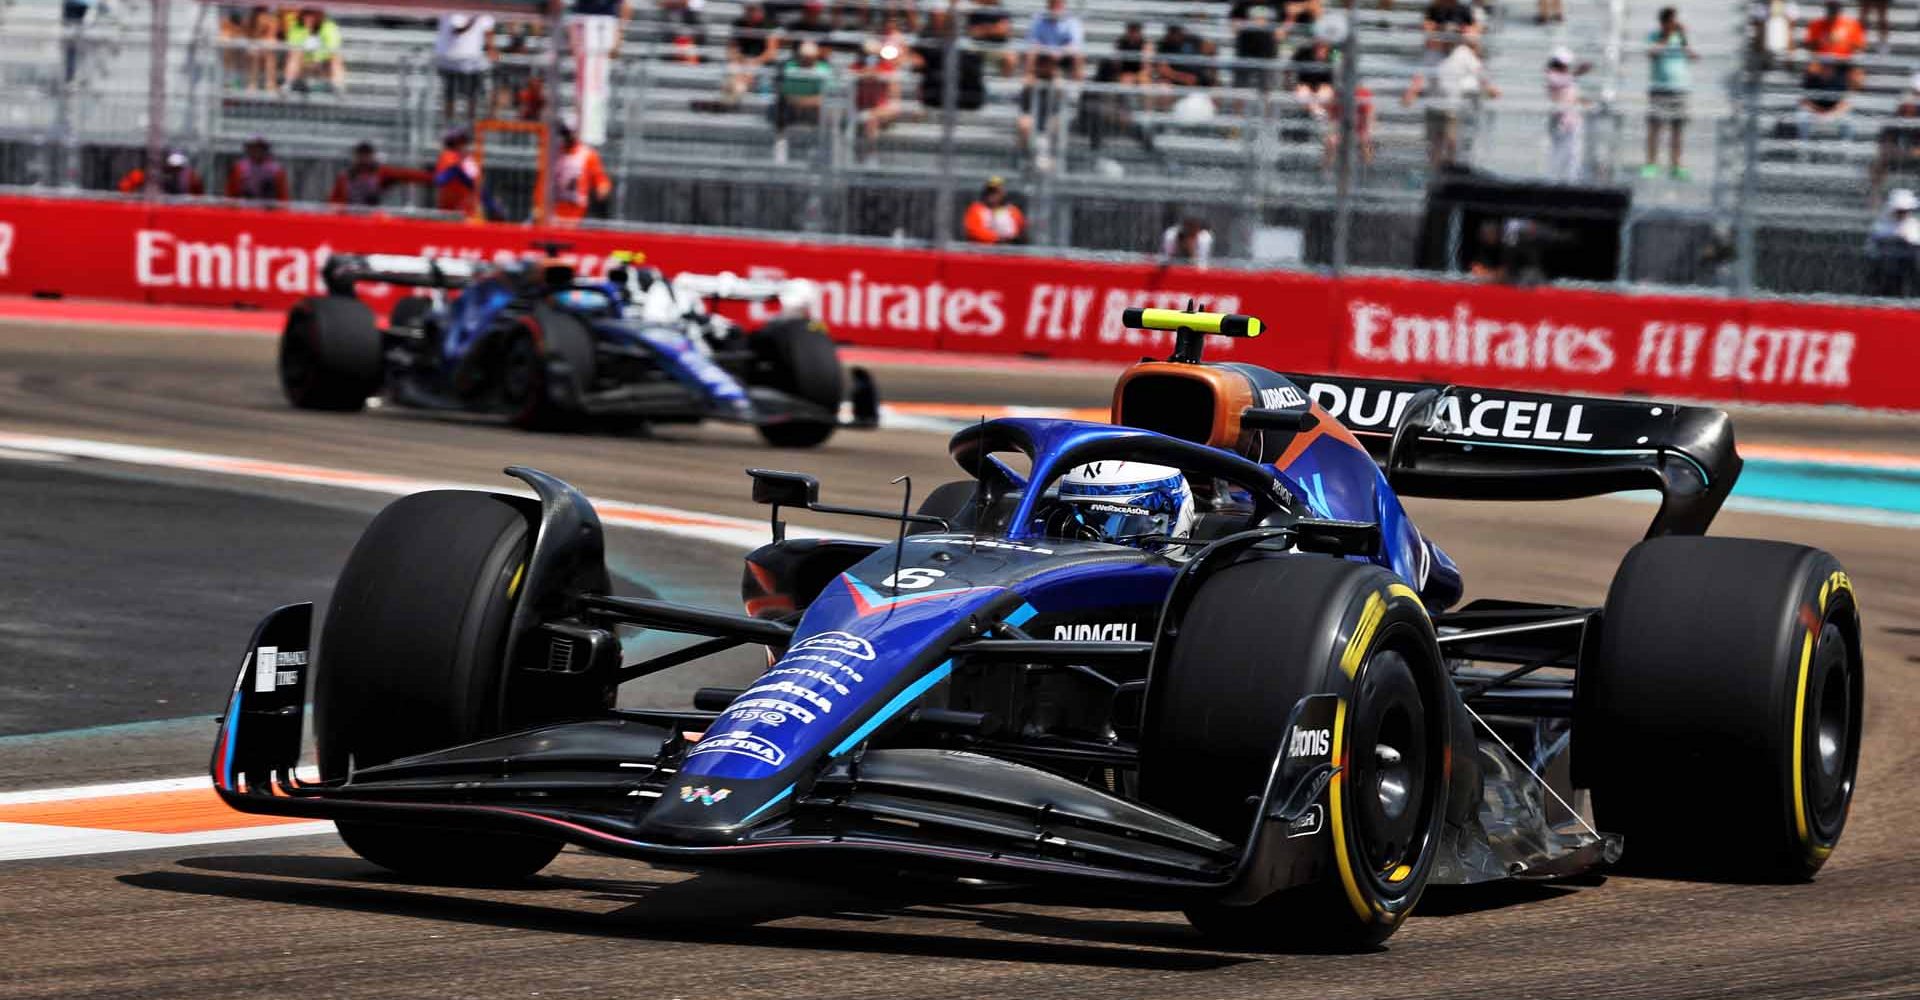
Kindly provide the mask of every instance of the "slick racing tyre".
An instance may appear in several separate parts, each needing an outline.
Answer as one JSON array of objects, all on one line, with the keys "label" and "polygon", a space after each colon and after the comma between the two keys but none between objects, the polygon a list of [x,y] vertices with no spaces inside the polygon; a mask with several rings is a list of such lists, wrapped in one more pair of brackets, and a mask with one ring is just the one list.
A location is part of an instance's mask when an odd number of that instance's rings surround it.
[{"label": "slick racing tyre", "polygon": [[383,340],[372,311],[358,299],[344,296],[319,296],[303,299],[290,310],[281,338],[278,361],[279,378],[287,400],[297,408],[332,411],[359,411],[368,398],[380,390],[384,374]]},{"label": "slick racing tyre", "polygon": [[582,321],[567,313],[541,305],[509,328],[505,339],[499,376],[502,398],[514,424],[527,429],[548,430],[564,428],[580,415],[556,401],[547,361],[555,357],[565,362],[573,383],[566,395],[577,399],[592,387],[595,375],[594,335]]},{"label": "slick racing tyre", "polygon": [[1288,735],[1283,724],[1299,698],[1333,692],[1340,699],[1328,745],[1335,772],[1326,792],[1325,862],[1320,878],[1278,891],[1250,906],[1209,903],[1186,911],[1201,932],[1230,944],[1267,949],[1350,950],[1375,946],[1393,933],[1421,896],[1437,855],[1446,813],[1452,696],[1430,623],[1415,593],[1382,568],[1319,556],[1287,556],[1231,565],[1199,584],[1147,699],[1140,748],[1141,796],[1146,802],[1237,844],[1245,844],[1276,757]]},{"label": "slick racing tyre", "polygon": [[1859,618],[1851,583],[1833,556],[1815,549],[1774,541],[1703,537],[1661,537],[1642,542],[1627,554],[1608,592],[1597,655],[1578,670],[1572,755],[1575,783],[1590,788],[1599,828],[1625,836],[1622,861],[1634,869],[1683,876],[1796,881],[1812,876],[1836,846],[1847,816],[1855,780],[1865,697]]},{"label": "slick racing tyre", "polygon": [[[475,491],[433,491],[406,496],[383,509],[364,533],[339,576],[322,631],[314,694],[315,733],[322,779],[335,781],[355,769],[482,738],[500,731],[509,625],[531,544],[528,515],[514,499]],[[406,876],[435,882],[498,882],[527,877],[547,865],[560,849],[559,842],[523,836],[394,826],[343,820],[336,825],[348,846],[365,859]]]},{"label": "slick racing tyre", "polygon": [[764,440],[777,447],[812,447],[824,443],[835,431],[838,412],[845,392],[843,373],[834,343],[826,334],[807,323],[776,320],[748,338],[756,358],[754,383],[778,389],[802,401],[820,406],[830,415],[828,419],[794,419],[760,425],[758,429]]}]

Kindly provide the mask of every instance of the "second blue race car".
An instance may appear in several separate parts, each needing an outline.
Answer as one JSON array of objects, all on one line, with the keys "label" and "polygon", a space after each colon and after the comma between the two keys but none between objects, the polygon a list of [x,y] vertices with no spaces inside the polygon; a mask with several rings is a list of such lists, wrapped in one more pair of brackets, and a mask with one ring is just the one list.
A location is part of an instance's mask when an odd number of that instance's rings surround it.
[{"label": "second blue race car", "polygon": [[[461,259],[381,255],[334,255],[325,266],[328,294],[304,299],[291,308],[281,340],[278,374],[289,402],[306,409],[358,411],[375,394],[399,406],[499,413],[530,429],[570,426],[594,419],[654,423],[718,420],[752,424],[775,446],[808,447],[824,443],[839,426],[875,427],[879,400],[871,378],[862,368],[844,369],[825,329],[810,318],[816,292],[811,284],[685,274],[668,277],[632,253],[617,254],[605,280],[584,278],[549,244],[547,256],[486,265]],[[780,314],[750,331],[708,310],[709,300],[778,300]],[[365,281],[420,288],[421,292],[396,302],[384,330],[354,289]],[[842,422],[842,403],[851,401],[852,418]]]}]

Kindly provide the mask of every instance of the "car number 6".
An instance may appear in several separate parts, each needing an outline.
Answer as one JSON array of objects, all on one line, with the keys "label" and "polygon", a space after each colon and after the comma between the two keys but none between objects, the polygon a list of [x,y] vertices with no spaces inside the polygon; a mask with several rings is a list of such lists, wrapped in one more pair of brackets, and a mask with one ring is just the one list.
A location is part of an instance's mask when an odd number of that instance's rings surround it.
[{"label": "car number 6", "polygon": [[944,571],[936,569],[916,567],[903,569],[883,580],[882,585],[898,590],[921,589],[931,586],[946,575]]}]

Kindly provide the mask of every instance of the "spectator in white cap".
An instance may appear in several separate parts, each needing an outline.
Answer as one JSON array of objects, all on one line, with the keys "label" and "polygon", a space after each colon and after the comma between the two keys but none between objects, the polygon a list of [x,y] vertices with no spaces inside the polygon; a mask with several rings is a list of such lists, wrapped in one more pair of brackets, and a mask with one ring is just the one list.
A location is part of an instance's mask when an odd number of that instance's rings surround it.
[{"label": "spectator in white cap", "polygon": [[1907,179],[1907,183],[1920,183],[1920,73],[1914,73],[1908,88],[1896,110],[1881,127],[1875,159],[1870,170],[1869,205],[1878,203],[1890,177]]},{"label": "spectator in white cap", "polygon": [[1553,181],[1572,184],[1580,182],[1584,175],[1584,105],[1577,78],[1591,70],[1591,64],[1577,61],[1570,49],[1563,46],[1553,50],[1547,63],[1545,81],[1550,107],[1548,124],[1549,144],[1548,175]]},{"label": "spectator in white cap", "polygon": [[1889,193],[1884,210],[1873,226],[1867,241],[1867,252],[1872,265],[1870,276],[1870,294],[1911,298],[1920,284],[1920,217],[1915,214],[1920,208],[1920,198],[1909,188],[1897,188]]}]

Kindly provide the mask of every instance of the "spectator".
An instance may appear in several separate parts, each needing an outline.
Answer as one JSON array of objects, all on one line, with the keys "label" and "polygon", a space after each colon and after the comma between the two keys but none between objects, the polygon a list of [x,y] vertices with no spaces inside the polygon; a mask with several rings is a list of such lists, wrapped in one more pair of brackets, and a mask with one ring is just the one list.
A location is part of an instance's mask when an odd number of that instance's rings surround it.
[{"label": "spectator", "polygon": [[1210,261],[1214,240],[1214,234],[1204,221],[1195,217],[1186,217],[1176,225],[1168,227],[1162,234],[1160,257],[1163,263],[1186,263],[1201,269],[1206,269]]},{"label": "spectator", "polygon": [[[1353,126],[1356,148],[1363,166],[1370,166],[1374,159],[1375,149],[1373,136],[1376,113],[1373,92],[1363,85],[1355,88],[1356,103]],[[1324,144],[1323,169],[1330,171],[1334,166],[1341,139],[1341,129],[1335,126],[1342,113],[1341,103],[1337,94],[1329,110],[1329,123],[1323,130]]]},{"label": "spectator", "polygon": [[704,7],[705,0],[658,0],[655,11],[658,25],[656,39],[665,61],[696,65],[701,62],[701,51],[706,43],[705,29],[700,14]]},{"label": "spectator", "polygon": [[1809,61],[1801,81],[1802,96],[1796,115],[1795,126],[1798,139],[1807,140],[1819,134],[1833,134],[1844,140],[1852,139],[1853,129],[1851,115],[1852,106],[1848,76],[1841,66],[1816,57]]},{"label": "spectator", "polygon": [[1665,7],[1659,13],[1658,25],[1648,38],[1649,76],[1646,159],[1640,175],[1650,178],[1659,176],[1658,155],[1661,128],[1667,128],[1669,144],[1669,165],[1673,179],[1686,181],[1691,177],[1681,164],[1684,131],[1688,116],[1688,98],[1691,88],[1690,63],[1700,57],[1691,47],[1685,28],[1678,19],[1676,7]]},{"label": "spectator", "polygon": [[1877,202],[1889,177],[1908,178],[1910,184],[1920,177],[1920,73],[1916,73],[1911,80],[1907,91],[1891,119],[1881,127],[1875,160],[1870,170],[1870,198]]},{"label": "spectator", "polygon": [[1563,0],[1537,0],[1536,15],[1533,23],[1544,25],[1544,24],[1564,22],[1564,5]]},{"label": "spectator", "polygon": [[908,55],[906,40],[893,16],[889,14],[886,33],[880,39],[868,39],[856,64],[855,103],[866,153],[870,156],[877,147],[880,133],[901,114],[899,70]]},{"label": "spectator", "polygon": [[1920,286],[1920,218],[1915,215],[1920,209],[1920,199],[1908,188],[1898,188],[1889,193],[1885,209],[1870,231],[1866,248],[1871,263],[1870,294],[1883,296],[1912,297]]},{"label": "spectator", "polygon": [[620,49],[631,13],[627,0],[572,0],[567,20],[568,48],[575,56],[575,92],[579,131],[588,142],[599,143],[605,141],[611,66]]},{"label": "spectator", "polygon": [[1890,51],[1889,0],[1860,0],[1860,19],[1863,29],[1870,26],[1876,29],[1879,40],[1877,51],[1884,54]]},{"label": "spectator", "polygon": [[1154,50],[1151,42],[1146,38],[1142,22],[1132,21],[1126,23],[1123,31],[1112,44],[1117,55],[1115,65],[1118,82],[1129,84],[1141,84],[1150,80],[1150,59]]},{"label": "spectator", "polygon": [[777,58],[780,50],[780,38],[776,27],[760,3],[748,3],[743,9],[740,17],[733,22],[728,45],[728,59],[729,73],[724,95],[728,103],[737,104],[751,88],[760,71]]},{"label": "spectator", "polygon": [[1310,116],[1317,121],[1326,121],[1337,100],[1335,77],[1339,55],[1327,33],[1316,31],[1314,39],[1294,52],[1291,59],[1294,95]]},{"label": "spectator", "polygon": [[1764,66],[1788,55],[1794,47],[1793,25],[1801,17],[1797,5],[1787,0],[1752,0],[1748,8],[1748,22],[1751,34],[1751,52]]},{"label": "spectator", "polygon": [[220,55],[223,72],[224,87],[235,88],[246,86],[248,72],[250,17],[245,8],[228,7],[222,8],[218,32]]},{"label": "spectator", "polygon": [[969,206],[963,223],[968,240],[979,243],[994,244],[1020,242],[1025,236],[1026,224],[1023,212],[1018,206],[1010,202],[1003,179],[996,176],[988,179],[979,198]]},{"label": "spectator", "polygon": [[1016,68],[1016,55],[1009,45],[1013,38],[1012,19],[1007,10],[1000,5],[999,0],[975,0],[967,16],[967,36],[973,42],[990,50],[999,66],[1002,75],[1011,76]]},{"label": "spectator", "polygon": [[[946,43],[953,30],[953,21],[945,9],[933,9],[928,16],[927,28],[912,51],[911,57],[920,78],[920,102],[928,109],[943,108],[945,100]],[[977,110],[985,104],[984,56],[977,48],[956,46],[954,54],[957,71],[956,104],[961,110]]]},{"label": "spectator", "polygon": [[1558,47],[1550,54],[1545,73],[1545,82],[1549,105],[1548,133],[1549,137],[1548,178],[1560,183],[1577,184],[1584,178],[1584,130],[1585,106],[1577,79],[1591,70],[1591,63],[1578,61],[1567,47]]},{"label": "spectator", "polygon": [[1084,71],[1085,30],[1080,19],[1066,12],[1066,0],[1048,0],[1046,9],[1031,20],[1026,38],[1029,48],[1025,55],[1031,77],[1033,65],[1041,54],[1052,56],[1057,66],[1064,65],[1073,79],[1080,79]]},{"label": "spectator", "polygon": [[251,9],[248,25],[248,37],[251,43],[247,56],[246,88],[255,91],[269,91],[277,89],[279,62],[276,49],[281,37],[282,21],[269,7],[257,6]]},{"label": "spectator", "polygon": [[1487,74],[1472,45],[1461,42],[1439,63],[1431,69],[1416,72],[1402,98],[1403,105],[1411,106],[1416,98],[1432,88],[1425,116],[1430,165],[1436,170],[1450,167],[1457,163],[1459,154],[1459,126],[1462,112],[1473,107],[1482,95],[1497,100],[1500,91]]},{"label": "spectator", "polygon": [[1429,55],[1429,62],[1435,64],[1452,53],[1460,42],[1476,42],[1481,32],[1472,8],[1457,0],[1433,0],[1424,12],[1423,23],[1426,50]]},{"label": "spectator", "polygon": [[1263,3],[1248,6],[1236,5],[1235,18],[1240,22],[1235,34],[1234,51],[1236,60],[1241,61],[1233,70],[1233,86],[1239,89],[1255,90],[1263,95],[1271,89],[1277,73],[1271,65],[1279,56],[1281,44],[1287,33],[1285,27],[1275,23],[1272,8]]},{"label": "spectator", "polygon": [[463,101],[466,109],[462,119],[470,123],[475,120],[483,103],[484,84],[496,54],[493,38],[495,20],[489,15],[446,14],[441,16],[434,45],[434,62],[440,76],[442,93],[443,121],[456,121],[456,109]]},{"label": "spectator", "polygon": [[[187,156],[178,150],[170,150],[163,157],[157,185],[157,193],[172,196],[200,196],[205,194],[205,186],[199,173],[190,166]],[[144,191],[147,180],[147,174],[144,168],[136,167],[124,176],[117,184],[117,188],[121,193],[136,194]]]},{"label": "spectator", "polygon": [[1095,69],[1095,85],[1083,92],[1076,121],[1086,133],[1091,149],[1098,152],[1107,136],[1123,135],[1133,139],[1148,153],[1157,153],[1152,137],[1135,119],[1134,112],[1143,83],[1137,73],[1129,80],[1121,58],[1108,58],[1100,61]]},{"label": "spectator", "polygon": [[63,42],[64,80],[70,84],[76,76],[85,43],[81,39],[87,17],[94,5],[92,0],[62,0],[61,9]]},{"label": "spectator", "polygon": [[1033,157],[1033,135],[1037,132],[1050,136],[1049,128],[1055,115],[1060,109],[1062,95],[1057,77],[1059,62],[1053,53],[1042,51],[1032,55],[1027,79],[1020,95],[1019,114],[1016,123],[1020,153],[1023,158],[1032,157],[1040,170],[1051,170],[1051,143],[1044,140],[1038,157]]},{"label": "spectator", "polygon": [[1161,58],[1157,65],[1157,74],[1162,81],[1177,87],[1194,87],[1209,88],[1217,84],[1217,77],[1207,58],[1214,53],[1212,43],[1188,30],[1183,22],[1175,21],[1168,25],[1156,47]]},{"label": "spectator", "polygon": [[422,170],[389,166],[380,161],[375,146],[369,140],[355,144],[349,166],[337,175],[329,199],[330,204],[369,207],[380,206],[388,189],[401,184],[432,184],[434,174]]},{"label": "spectator", "polygon": [[1805,29],[1804,46],[1813,55],[1850,65],[1854,56],[1866,47],[1865,33],[1860,21],[1845,14],[1840,0],[1829,0],[1825,5],[1825,16],[1810,22]]},{"label": "spectator", "polygon": [[[536,120],[540,117],[538,109],[531,115],[523,113],[530,96],[544,108],[543,79],[533,71],[532,37],[539,29],[527,23],[515,21],[503,26],[496,25],[495,40],[490,42],[493,54],[492,83],[488,112],[491,117],[500,117],[505,110],[521,111],[523,119]],[[539,87],[540,92],[529,96],[528,91]],[[504,45],[497,40],[503,33],[505,37]]]},{"label": "spectator", "polygon": [[326,85],[335,93],[344,93],[346,88],[339,26],[333,18],[320,8],[304,8],[288,20],[285,29],[285,39],[288,49],[285,72],[286,87],[301,91],[308,89],[308,78],[324,75]]},{"label": "spectator", "polygon": [[776,163],[786,163],[788,152],[786,129],[791,124],[818,124],[826,92],[833,80],[832,66],[822,58],[819,43],[809,37],[799,43],[794,57],[781,65],[777,75],[774,120],[776,132],[774,158]]},{"label": "spectator", "polygon": [[829,43],[833,31],[833,27],[823,0],[807,0],[800,14],[787,27],[787,32],[798,42],[812,40],[822,47]]},{"label": "spectator", "polygon": [[594,206],[604,204],[612,195],[612,183],[605,170],[597,150],[580,139],[572,123],[563,122],[560,127],[560,152],[555,161],[555,186],[557,194],[554,209],[555,225],[576,226]]},{"label": "spectator", "polygon": [[286,202],[289,198],[289,185],[286,169],[272,156],[270,143],[262,136],[254,136],[245,143],[243,157],[235,162],[229,170],[225,193],[228,198],[248,200]]},{"label": "spectator", "polygon": [[481,167],[470,151],[472,134],[466,127],[454,127],[443,136],[443,147],[435,166],[432,179],[435,189],[435,206],[438,210],[477,217],[486,203],[481,190]]}]

